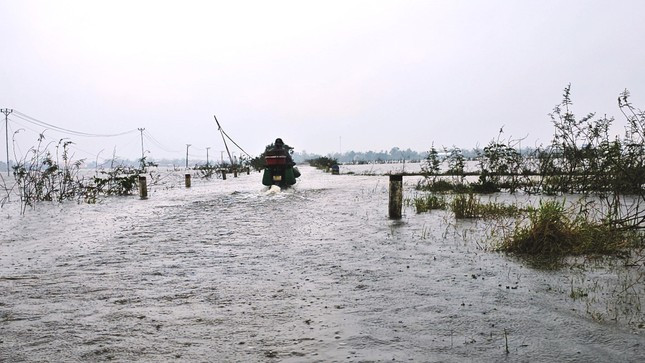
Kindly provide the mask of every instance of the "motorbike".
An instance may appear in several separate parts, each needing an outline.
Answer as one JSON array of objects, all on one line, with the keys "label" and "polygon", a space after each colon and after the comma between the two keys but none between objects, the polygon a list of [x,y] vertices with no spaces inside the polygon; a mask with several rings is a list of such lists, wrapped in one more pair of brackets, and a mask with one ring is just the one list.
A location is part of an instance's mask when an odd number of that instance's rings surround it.
[{"label": "motorbike", "polygon": [[265,167],[262,181],[263,185],[268,186],[276,185],[282,188],[290,187],[296,183],[296,178],[300,177],[300,172],[289,162],[287,157],[283,152],[277,151],[267,151],[265,155]]}]

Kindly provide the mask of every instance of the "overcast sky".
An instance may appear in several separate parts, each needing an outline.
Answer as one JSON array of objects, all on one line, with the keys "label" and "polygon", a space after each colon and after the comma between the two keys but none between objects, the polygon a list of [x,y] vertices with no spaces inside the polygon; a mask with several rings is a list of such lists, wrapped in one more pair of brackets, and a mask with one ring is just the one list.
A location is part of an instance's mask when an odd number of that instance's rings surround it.
[{"label": "overcast sky", "polygon": [[[146,128],[145,148],[153,158],[183,158],[189,143],[191,157],[205,158],[207,146],[216,155],[224,147],[212,115],[216,115],[225,131],[250,154],[257,155],[278,136],[300,151],[323,154],[349,150],[362,151],[398,148],[426,152],[432,145],[468,148],[488,143],[504,125],[504,137],[527,137],[522,146],[549,142],[552,132],[548,114],[560,100],[564,87],[571,83],[575,113],[581,116],[590,112],[617,117],[617,131],[624,125],[615,100],[624,89],[630,89],[634,105],[645,109],[645,1],[540,0],[456,1],[229,1],[64,1],[0,0],[0,106],[66,129],[93,134],[114,134],[134,130],[131,134],[111,138],[71,136],[47,130],[48,140],[68,137],[75,142],[76,157],[94,159],[102,149],[101,158],[110,156],[115,148],[118,156],[137,158],[141,153],[140,128]],[[23,153],[36,142],[36,132],[44,130],[11,113],[10,132],[23,128],[18,137],[18,151]],[[1,156],[5,159],[4,121]]]}]

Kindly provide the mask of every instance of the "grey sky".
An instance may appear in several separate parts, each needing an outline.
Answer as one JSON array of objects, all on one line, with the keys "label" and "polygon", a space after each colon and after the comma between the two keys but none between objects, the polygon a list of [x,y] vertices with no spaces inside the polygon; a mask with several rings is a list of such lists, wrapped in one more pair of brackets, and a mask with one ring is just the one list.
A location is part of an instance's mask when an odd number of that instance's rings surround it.
[{"label": "grey sky", "polygon": [[[512,1],[206,1],[0,1],[0,107],[14,109],[48,123],[84,133],[112,134],[144,127],[164,148],[145,141],[152,157],[184,157],[187,144],[191,144],[190,156],[205,158],[206,147],[216,154],[224,148],[212,116],[216,115],[227,133],[250,153],[256,155],[277,136],[300,151],[324,154],[341,150],[388,150],[393,146],[423,151],[434,145],[469,147],[488,143],[504,124],[504,137],[528,137],[523,145],[549,142],[552,129],[547,115],[560,100],[563,88],[571,82],[575,113],[595,112],[617,117],[617,133],[623,125],[616,100],[621,90],[630,89],[634,105],[645,109],[645,21],[645,1]],[[115,146],[119,156],[136,158],[141,154],[139,132],[116,138],[69,137],[77,143],[76,157],[93,159],[101,149],[107,158]],[[28,129],[18,135],[19,146],[23,152],[36,141],[35,133]],[[12,129],[28,126],[38,132],[42,129],[10,115]],[[65,135],[47,131],[48,139],[57,139]],[[4,131],[0,159],[4,160]]]}]

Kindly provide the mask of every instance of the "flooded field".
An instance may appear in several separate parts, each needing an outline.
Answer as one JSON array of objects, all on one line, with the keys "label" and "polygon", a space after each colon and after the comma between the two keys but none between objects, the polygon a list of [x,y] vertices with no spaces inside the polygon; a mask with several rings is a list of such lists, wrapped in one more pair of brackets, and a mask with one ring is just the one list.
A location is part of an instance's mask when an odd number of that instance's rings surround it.
[{"label": "flooded field", "polygon": [[[509,256],[487,251],[484,235],[488,229],[482,221],[456,221],[449,211],[416,214],[413,207],[405,207],[402,221],[387,219],[388,177],[378,176],[330,175],[309,167],[301,167],[302,176],[294,189],[273,193],[261,186],[261,173],[209,180],[193,178],[192,189],[184,188],[181,173],[165,175],[160,184],[150,186],[149,198],[111,197],[94,204],[41,204],[21,217],[15,201],[0,208],[0,362],[146,361],[235,362],[358,362],[381,361],[439,362],[641,362],[645,357],[645,318],[640,306],[643,296],[642,265],[623,267],[622,262],[609,260],[555,271],[539,270]],[[404,177],[404,199],[415,196],[416,177]]]}]

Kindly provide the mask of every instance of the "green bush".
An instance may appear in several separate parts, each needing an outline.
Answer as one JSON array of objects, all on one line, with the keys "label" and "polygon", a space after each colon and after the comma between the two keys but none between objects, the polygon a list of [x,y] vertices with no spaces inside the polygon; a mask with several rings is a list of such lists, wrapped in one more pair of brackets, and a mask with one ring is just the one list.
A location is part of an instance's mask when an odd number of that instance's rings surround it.
[{"label": "green bush", "polygon": [[421,213],[431,211],[429,210],[445,209],[447,204],[445,199],[443,195],[432,194],[428,194],[422,197],[417,198],[413,199],[415,207],[417,213]]},{"label": "green bush", "polygon": [[337,159],[326,157],[320,157],[315,159],[307,160],[310,166],[317,167],[315,168],[326,170],[330,169],[333,165],[338,165],[338,163]]},{"label": "green bush", "polygon": [[480,210],[479,206],[480,206],[479,200],[471,193],[469,194],[459,194],[455,195],[455,196],[450,204],[451,209],[455,215],[455,218],[459,219],[472,218],[477,218],[481,217]]},{"label": "green bush", "polygon": [[447,193],[451,192],[460,193],[468,193],[472,191],[471,185],[457,181],[457,182],[440,179],[432,179],[426,178],[426,179],[419,181],[415,189],[425,191],[436,193]]},{"label": "green bush", "polygon": [[515,205],[508,205],[501,203],[497,203],[493,202],[483,203],[472,193],[466,194],[456,194],[450,204],[450,208],[455,215],[455,219],[480,218],[508,217],[517,216],[526,211],[526,209],[522,209]]},{"label": "green bush", "polygon": [[620,254],[628,247],[633,246],[634,240],[632,235],[622,230],[615,229],[608,225],[590,220],[584,213],[577,213],[577,217],[572,219],[564,207],[564,202],[548,201],[540,204],[539,208],[529,212],[527,225],[518,225],[510,235],[503,240],[499,250],[523,255],[540,256],[553,256],[562,257],[570,255],[604,254],[602,255]]}]

